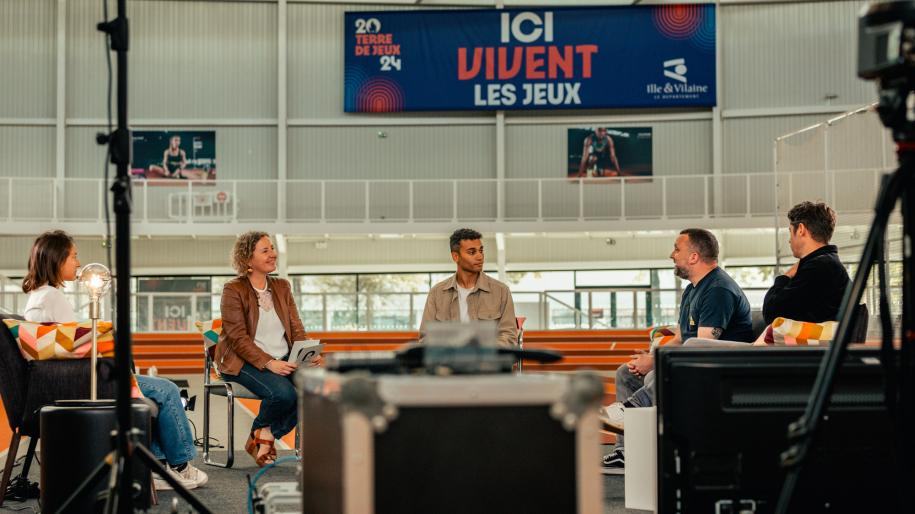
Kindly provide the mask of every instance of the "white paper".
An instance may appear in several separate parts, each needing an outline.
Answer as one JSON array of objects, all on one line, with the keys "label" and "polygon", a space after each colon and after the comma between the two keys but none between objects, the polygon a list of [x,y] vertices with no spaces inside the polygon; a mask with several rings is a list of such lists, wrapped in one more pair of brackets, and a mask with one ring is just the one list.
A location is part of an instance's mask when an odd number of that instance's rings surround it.
[{"label": "white paper", "polygon": [[630,509],[639,509],[657,512],[657,415],[655,406],[647,408],[627,408],[624,412],[625,438],[625,508]]},{"label": "white paper", "polygon": [[308,364],[322,353],[324,345],[320,343],[320,340],[308,339],[310,340],[295,341],[290,352],[287,362],[291,363]]}]

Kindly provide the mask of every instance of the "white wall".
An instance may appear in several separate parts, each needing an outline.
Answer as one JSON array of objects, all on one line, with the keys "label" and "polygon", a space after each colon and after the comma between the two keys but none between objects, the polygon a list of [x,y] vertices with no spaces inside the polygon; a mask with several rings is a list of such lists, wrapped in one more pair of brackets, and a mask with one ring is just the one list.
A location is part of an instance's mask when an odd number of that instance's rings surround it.
[{"label": "white wall", "polygon": [[[350,10],[408,9],[413,7],[329,4],[290,1],[286,9],[286,82],[280,83],[279,5],[274,1],[135,0],[129,3],[132,38],[130,56],[130,115],[135,128],[216,129],[220,179],[417,179],[489,179],[497,176],[497,129],[493,113],[417,113],[406,115],[351,115],[343,113],[343,12]],[[876,99],[873,85],[854,78],[855,19],[863,1],[799,2],[723,2],[720,9],[721,110],[508,112],[505,116],[506,174],[508,178],[562,177],[565,172],[566,129],[602,123],[653,127],[655,175],[712,174],[719,159],[722,174],[772,171],[772,138]],[[0,177],[100,177],[105,151],[94,143],[94,135],[104,126],[106,73],[102,36],[94,28],[102,16],[99,0],[2,0],[0,8]],[[874,167],[887,163],[886,143],[877,125],[836,132],[830,156],[832,167]],[[459,213],[463,219],[494,212],[494,192],[484,182],[465,191],[475,201]],[[531,183],[506,187],[507,213],[530,212]],[[266,220],[273,219],[277,191],[267,188],[244,207]],[[724,211],[743,212],[745,201],[726,179],[718,190]],[[317,192],[307,184],[293,185],[302,200],[287,206],[287,214],[303,215]],[[588,189],[586,210],[613,216],[603,198],[611,189]],[[649,184],[626,207],[630,215],[658,194]],[[347,198],[361,193],[342,184],[328,193],[344,212]],[[372,252],[360,252],[362,241],[333,258],[359,263]],[[689,195],[704,185],[682,183],[683,204],[670,207],[690,215]],[[183,264],[183,252],[168,252],[148,266]],[[547,192],[559,213],[572,190],[562,188]],[[403,206],[394,201],[373,205],[373,211],[396,217]],[[429,203],[418,207],[435,210],[440,192],[431,187],[417,193]],[[282,169],[277,138],[286,131],[286,170]],[[557,250],[537,259],[573,258],[560,242]],[[287,116],[281,117],[278,93],[286,89]],[[428,262],[419,250],[396,258]],[[772,188],[771,178],[759,177],[759,190]],[[57,103],[57,85],[63,86],[64,113]],[[57,31],[59,5],[65,7],[65,21]],[[517,242],[518,253],[528,255],[527,243]],[[722,116],[719,145],[715,130],[718,115]],[[0,179],[0,198],[5,198],[4,183]],[[64,214],[78,218],[80,208]],[[624,223],[607,230],[627,230]],[[18,256],[0,267],[14,266]],[[217,258],[200,260],[217,266]]]}]

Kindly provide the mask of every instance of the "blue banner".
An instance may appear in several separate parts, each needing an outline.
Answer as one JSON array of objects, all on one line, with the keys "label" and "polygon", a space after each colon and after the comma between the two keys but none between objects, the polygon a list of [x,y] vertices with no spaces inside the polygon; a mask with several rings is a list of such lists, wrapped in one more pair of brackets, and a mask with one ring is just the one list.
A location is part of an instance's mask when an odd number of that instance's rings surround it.
[{"label": "blue banner", "polygon": [[712,4],[620,7],[492,10],[351,12],[345,14],[345,112],[382,112],[443,110],[549,109],[714,106],[716,101],[715,12]]}]

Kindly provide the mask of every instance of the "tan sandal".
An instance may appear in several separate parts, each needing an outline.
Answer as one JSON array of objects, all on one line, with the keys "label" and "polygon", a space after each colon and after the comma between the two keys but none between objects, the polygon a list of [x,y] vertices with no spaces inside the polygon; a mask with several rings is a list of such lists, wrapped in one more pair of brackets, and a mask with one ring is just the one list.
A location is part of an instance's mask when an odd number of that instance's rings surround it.
[{"label": "tan sandal", "polygon": [[[263,467],[274,462],[276,458],[275,439],[267,440],[258,437],[260,430],[256,431],[252,431],[247,440],[245,446],[245,450],[251,455],[258,467]],[[259,454],[260,445],[267,445],[269,448],[267,453]]]}]

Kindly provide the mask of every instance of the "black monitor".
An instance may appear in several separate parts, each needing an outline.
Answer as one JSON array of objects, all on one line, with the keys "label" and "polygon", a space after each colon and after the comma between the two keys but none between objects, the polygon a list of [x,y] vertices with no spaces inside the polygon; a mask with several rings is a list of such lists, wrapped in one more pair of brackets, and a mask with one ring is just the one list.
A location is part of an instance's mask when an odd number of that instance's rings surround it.
[{"label": "black monitor", "polygon": [[[780,454],[788,448],[787,426],[803,414],[825,349],[812,347],[776,348],[747,347],[730,349],[661,347],[656,355],[658,426],[658,511],[664,513],[763,513],[774,512],[786,472],[780,465]],[[882,372],[876,349],[851,350],[836,380],[833,397],[818,436],[801,475],[789,512],[896,512],[898,508],[898,468],[894,458],[894,433],[885,405]]]}]

